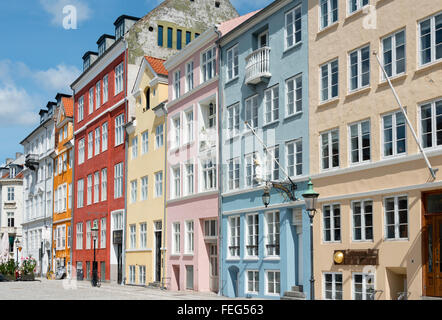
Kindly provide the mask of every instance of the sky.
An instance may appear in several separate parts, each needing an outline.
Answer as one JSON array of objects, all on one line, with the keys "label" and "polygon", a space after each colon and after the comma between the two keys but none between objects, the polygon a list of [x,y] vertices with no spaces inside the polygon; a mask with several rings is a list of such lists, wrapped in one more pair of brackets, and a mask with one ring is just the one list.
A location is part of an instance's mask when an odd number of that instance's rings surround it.
[{"label": "sky", "polygon": [[[138,17],[142,17],[163,1],[159,0],[28,0],[14,1],[0,0],[0,28],[3,40],[0,46],[0,164],[4,163],[6,158],[13,158],[16,152],[24,152],[20,142],[38,126],[40,109],[45,108],[48,101],[54,101],[58,92],[71,94],[70,84],[80,75],[82,67],[82,56],[87,51],[97,51],[96,41],[103,33],[114,34],[113,22],[122,14]],[[240,15],[262,8],[270,4],[273,0],[230,0]],[[66,22],[67,11],[62,11],[72,4],[77,10],[77,29],[67,29],[63,27]]]}]

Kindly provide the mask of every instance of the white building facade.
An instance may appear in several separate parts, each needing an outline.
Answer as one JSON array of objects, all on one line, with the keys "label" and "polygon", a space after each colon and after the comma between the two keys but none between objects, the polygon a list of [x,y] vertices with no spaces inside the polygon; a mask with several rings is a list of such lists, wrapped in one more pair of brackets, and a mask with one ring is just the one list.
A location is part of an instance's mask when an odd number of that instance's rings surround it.
[{"label": "white building facade", "polygon": [[21,142],[24,148],[25,164],[23,186],[23,201],[24,205],[23,212],[23,247],[24,255],[28,257],[33,256],[37,261],[36,273],[42,275],[46,274],[51,264],[52,219],[53,179],[53,159],[51,156],[55,151],[55,123],[54,116],[56,108],[56,103],[50,101],[45,109],[40,110],[40,124],[36,129]]}]

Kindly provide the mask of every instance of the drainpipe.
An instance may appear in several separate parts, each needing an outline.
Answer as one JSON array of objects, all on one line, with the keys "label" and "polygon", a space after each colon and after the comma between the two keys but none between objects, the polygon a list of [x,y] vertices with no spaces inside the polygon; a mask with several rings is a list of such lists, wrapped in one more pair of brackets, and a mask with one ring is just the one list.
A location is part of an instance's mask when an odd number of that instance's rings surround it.
[{"label": "drainpipe", "polygon": [[168,148],[167,150],[168,142],[168,127],[167,125],[168,121],[167,117],[168,113],[167,108],[167,104],[162,106],[164,113],[164,139],[163,137],[165,154],[164,161],[164,172],[163,177],[164,183],[163,202],[164,200],[163,211],[164,211],[163,215],[162,236],[163,244],[161,249],[162,255],[162,264],[163,274],[161,282],[161,288],[166,289],[164,281],[166,274],[166,264],[165,266],[166,259],[165,254],[166,256],[166,211],[167,201],[166,192],[167,188],[166,187],[167,181],[166,177],[167,167],[167,160]]},{"label": "drainpipe", "polygon": [[[126,239],[127,217],[127,208],[128,186],[127,182],[128,174],[128,156],[129,136],[124,129],[125,137],[125,159],[124,166],[125,170],[124,183],[125,190],[124,205],[124,222],[122,240],[122,253],[121,251],[122,259],[122,280],[121,285],[125,285],[126,265]],[[125,75],[125,92],[126,104],[125,109],[126,119],[126,123],[128,123],[129,113],[129,107],[128,109],[129,102],[129,98],[127,93],[128,83],[128,63],[127,59],[128,49],[128,44],[125,38],[123,36],[123,41],[125,45],[124,65],[126,70]]]},{"label": "drainpipe", "polygon": [[[75,172],[74,170],[76,161],[75,156],[75,138],[74,134],[75,130],[74,131],[75,117],[75,107],[73,108],[72,127],[72,134],[73,132],[72,140],[74,141],[72,149],[72,153],[73,159],[71,159],[72,165],[71,172],[71,189],[73,189],[68,191],[71,192],[72,203],[71,204],[71,234],[70,253],[69,251],[70,257],[70,261],[71,269],[70,267],[71,278],[72,280],[73,260],[73,254],[74,246],[73,248],[74,230],[74,213],[75,207],[74,198],[75,182],[74,178],[75,176]],[[73,106],[75,106],[75,90],[73,90]]]}]

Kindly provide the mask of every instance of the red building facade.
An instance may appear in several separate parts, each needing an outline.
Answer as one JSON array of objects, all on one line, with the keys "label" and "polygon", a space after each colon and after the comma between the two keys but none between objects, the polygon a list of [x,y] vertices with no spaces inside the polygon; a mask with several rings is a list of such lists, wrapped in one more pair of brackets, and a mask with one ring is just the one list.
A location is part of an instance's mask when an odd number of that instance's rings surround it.
[{"label": "red building facade", "polygon": [[[84,279],[91,279],[94,259],[94,236],[92,230],[95,225],[98,230],[95,242],[95,259],[98,263],[98,277],[102,280],[122,282],[122,259],[123,251],[122,234],[124,226],[125,190],[125,128],[127,109],[126,89],[127,77],[126,49],[122,37],[115,42],[110,41],[110,47],[99,56],[95,53],[89,52],[83,57],[85,68],[83,73],[72,85],[75,100],[74,121],[75,154],[74,169],[74,203],[73,228],[73,267],[81,271]],[[109,35],[108,39],[113,40]]]}]

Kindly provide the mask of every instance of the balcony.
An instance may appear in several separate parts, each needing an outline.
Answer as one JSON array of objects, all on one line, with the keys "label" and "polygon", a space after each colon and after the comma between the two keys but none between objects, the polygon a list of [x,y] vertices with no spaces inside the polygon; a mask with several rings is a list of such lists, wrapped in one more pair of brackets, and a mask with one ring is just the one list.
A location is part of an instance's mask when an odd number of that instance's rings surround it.
[{"label": "balcony", "polygon": [[271,78],[270,67],[270,47],[263,47],[256,50],[246,57],[246,73],[245,82],[247,85],[251,84],[255,85],[263,81],[267,78]]}]

